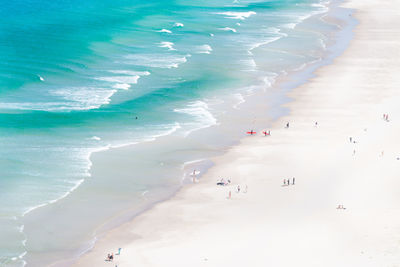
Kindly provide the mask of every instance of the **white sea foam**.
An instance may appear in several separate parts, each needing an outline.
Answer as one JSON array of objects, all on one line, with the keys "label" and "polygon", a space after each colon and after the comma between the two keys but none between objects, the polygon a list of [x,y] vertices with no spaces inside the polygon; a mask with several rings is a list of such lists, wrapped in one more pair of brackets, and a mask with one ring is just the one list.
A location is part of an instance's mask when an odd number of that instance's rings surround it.
[{"label": "white sea foam", "polygon": [[238,109],[239,109],[238,106],[245,102],[245,100],[242,94],[238,93],[237,93],[233,95],[235,96],[234,97],[239,101],[234,105],[233,104],[233,108]]},{"label": "white sea foam", "polygon": [[288,23],[286,24],[282,24],[281,26],[285,28],[292,29],[294,29],[295,28],[297,24],[295,23]]},{"label": "white sea foam", "polygon": [[[110,97],[118,91],[114,89],[112,90],[104,88],[92,87],[71,87],[69,88],[60,89],[53,91],[49,92],[51,95],[59,97],[65,100],[70,101],[70,103],[66,103],[62,106],[55,108],[55,110],[72,109],[81,110],[94,109],[106,104],[109,104],[111,100]],[[52,110],[49,106],[48,110]]]},{"label": "white sea foam", "polygon": [[219,28],[219,30],[225,31],[229,31],[237,33],[235,32],[237,32],[236,29],[228,27],[223,27],[225,28]]},{"label": "white sea foam", "polygon": [[324,51],[325,50],[327,49],[326,43],[323,41],[325,40],[319,39],[320,44]]},{"label": "white sea foam", "polygon": [[[66,197],[71,193],[83,183],[84,179],[81,179],[75,182],[71,182],[73,186],[63,194],[59,197],[55,199],[46,201],[46,202],[30,207],[26,209],[22,213],[22,217],[23,217],[34,210],[54,203]],[[23,227],[22,230],[23,232]]]},{"label": "white sea foam", "polygon": [[136,75],[143,76],[147,76],[151,74],[150,72],[146,71],[138,71],[122,70],[111,70],[108,72],[118,74],[132,75],[132,76]]},{"label": "white sea foam", "polygon": [[265,89],[268,88],[272,87],[276,80],[276,78],[278,75],[277,73],[269,72],[266,77],[262,78],[262,80],[265,85]]},{"label": "white sea foam", "polygon": [[50,203],[45,202],[47,203],[40,204],[32,207],[30,207],[26,209],[25,210],[22,214],[22,216],[24,216],[34,210],[38,208],[43,207],[49,204]]},{"label": "white sea foam", "polygon": [[285,33],[283,33],[282,34],[281,29],[274,27],[269,27],[267,28],[262,30],[262,32],[275,34],[280,36],[282,37],[289,36]]},{"label": "white sea foam", "polygon": [[128,90],[131,86],[130,84],[126,84],[122,83],[124,84],[117,84],[113,85],[113,88],[117,89]]},{"label": "white sea foam", "polygon": [[59,111],[80,110],[85,110],[96,109],[105,104],[109,104],[111,100],[110,97],[118,91],[115,89],[92,87],[68,87],[61,89],[53,90],[48,92],[49,95],[59,98],[59,101],[49,102],[0,102],[0,109],[23,110]]},{"label": "white sea foam", "polygon": [[187,58],[192,56],[188,54],[184,56],[173,55],[163,54],[133,54],[135,55],[130,55],[126,56],[126,61],[120,63],[131,64],[141,66],[160,68],[178,68],[180,64],[187,62]]},{"label": "white sea foam", "polygon": [[[184,162],[181,167],[182,171],[187,165],[190,165],[198,163],[203,161],[207,159],[203,158],[201,159],[200,159],[189,161]],[[196,175],[200,173],[200,171],[196,171],[195,174]],[[191,175],[193,173],[192,171]]]},{"label": "white sea foam", "polygon": [[279,25],[284,28],[293,29],[299,24],[305,20],[313,16],[318,14],[322,14],[328,12],[329,10],[328,4],[331,2],[327,1],[322,1],[319,3],[313,3],[307,6],[310,6],[317,9],[306,14],[302,13],[303,14],[290,14],[280,15],[283,17],[287,18],[287,20],[289,20],[294,21],[285,24]]},{"label": "white sea foam", "polygon": [[166,125],[163,127],[167,130],[164,130],[152,136],[152,140],[153,140],[160,137],[170,135],[178,130],[178,129],[182,128],[180,124],[181,123],[176,122],[173,124]]},{"label": "white sea foam", "polygon": [[167,33],[171,34],[173,32],[171,31],[166,29],[162,29],[162,30],[157,31],[163,33]]},{"label": "white sea foam", "polygon": [[182,23],[176,22],[176,24],[175,22],[173,26],[176,27],[184,27],[184,24]]},{"label": "white sea foam", "polygon": [[225,12],[215,13],[219,15],[224,15],[226,19],[227,18],[234,19],[244,20],[249,17],[256,14],[257,13],[253,11],[250,11],[246,12]]},{"label": "white sea foam", "polygon": [[22,259],[27,253],[25,250],[24,252],[19,255],[16,257],[12,257],[11,260],[14,261]]},{"label": "white sea foam", "polygon": [[211,35],[209,36],[214,37],[214,34],[212,33],[209,34]]},{"label": "white sea foam", "polygon": [[249,55],[253,55],[252,51],[257,48],[268,44],[278,40],[282,37],[271,37],[273,38],[269,38],[269,39],[262,42],[259,42],[251,44],[249,50],[248,48],[248,53]]},{"label": "white sea foam", "polygon": [[41,81],[45,81],[45,80],[42,76],[38,75],[38,77],[40,80]]},{"label": "white sea foam", "polygon": [[189,135],[192,132],[200,129],[209,127],[213,125],[217,124],[217,120],[212,114],[209,110],[208,104],[203,101],[195,101],[190,103],[184,108],[182,108],[174,109],[174,112],[181,113],[189,115],[193,118],[193,122],[189,123],[186,124],[189,125],[191,129],[190,129],[184,133],[185,136]]},{"label": "white sea foam", "polygon": [[257,48],[268,44],[276,41],[282,38],[282,37],[286,37],[288,35],[286,33],[282,33],[280,29],[278,28],[273,27],[269,27],[269,28],[261,30],[261,32],[267,34],[265,35],[270,35],[272,34],[276,36],[269,37],[264,39],[264,40],[256,42],[251,44],[248,50],[248,54],[251,55],[253,55],[252,51]]},{"label": "white sea foam", "polygon": [[245,59],[239,60],[240,63],[245,66],[245,69],[242,70],[246,71],[253,71],[257,69],[257,65],[254,59],[252,58],[247,58],[249,59]]},{"label": "white sea foam", "polygon": [[212,49],[210,45],[204,44],[206,45],[196,46],[195,50],[196,48],[196,53],[209,54],[212,52]]},{"label": "white sea foam", "polygon": [[297,19],[297,23],[300,23],[309,18],[315,15],[325,13],[329,11],[329,7],[326,5],[330,3],[321,1],[320,3],[312,3],[310,6],[318,9],[306,14],[302,15],[298,15]]},{"label": "white sea foam", "polygon": [[160,43],[159,42],[159,47],[166,48],[168,48],[168,50],[177,50],[173,47],[174,45],[174,43],[165,41]]},{"label": "white sea foam", "polygon": [[141,77],[139,75],[136,75],[132,76],[118,76],[100,77],[94,79],[98,80],[102,80],[101,81],[121,83],[131,84],[135,84],[139,81],[137,80]]},{"label": "white sea foam", "polygon": [[235,24],[238,26],[242,26],[241,25],[239,22]]},{"label": "white sea foam", "polygon": [[151,134],[150,136],[146,136],[146,137],[140,140],[132,142],[117,143],[117,144],[110,145],[110,148],[119,148],[137,144],[144,142],[150,142],[156,140],[157,138],[173,134],[175,132],[181,128],[181,127],[180,123],[176,122],[170,124],[160,125],[158,126],[159,130],[155,130],[155,133]]},{"label": "white sea foam", "polygon": [[318,58],[318,59],[308,62],[304,63],[297,67],[291,70],[294,71],[300,71],[306,68],[306,67],[321,61],[322,59],[323,58]]},{"label": "white sea foam", "polygon": [[115,83],[112,88],[117,89],[128,90],[131,86],[131,84],[136,84],[141,76],[150,75],[150,73],[148,72],[139,72],[123,70],[111,70],[110,73],[117,74],[122,74],[127,76],[118,76],[98,77],[94,79],[113,83]]},{"label": "white sea foam", "polygon": [[72,183],[74,185],[71,188],[60,197],[57,199],[49,201],[48,204],[52,204],[66,197],[70,194],[81,185],[84,181],[84,179],[81,179],[76,182]]},{"label": "white sea foam", "polygon": [[101,140],[101,138],[97,136],[93,136],[89,139],[99,141]]},{"label": "white sea foam", "polygon": [[321,2],[319,3],[312,3],[311,6],[314,7],[318,8],[318,11],[314,11],[314,13],[324,13],[330,10],[329,9],[327,6],[328,3],[329,5],[329,2]]}]

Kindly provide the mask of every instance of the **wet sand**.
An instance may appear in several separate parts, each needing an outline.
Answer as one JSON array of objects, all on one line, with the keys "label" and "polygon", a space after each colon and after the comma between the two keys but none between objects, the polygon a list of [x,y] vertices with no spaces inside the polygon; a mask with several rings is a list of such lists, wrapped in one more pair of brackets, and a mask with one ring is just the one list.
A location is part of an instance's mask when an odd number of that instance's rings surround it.
[{"label": "wet sand", "polygon": [[[257,130],[257,135],[247,137],[224,155],[215,159],[215,164],[199,182],[185,187],[171,199],[161,203],[127,223],[111,231],[102,238],[91,251],[83,256],[74,266],[292,266],[398,266],[400,259],[399,233],[400,183],[398,177],[400,165],[400,144],[397,139],[400,131],[400,92],[399,59],[400,51],[400,8],[395,1],[347,1],[345,6],[356,9],[355,15],[360,22],[349,48],[330,65],[320,68],[313,79],[292,91],[289,96],[295,100],[286,105],[290,110],[290,114],[275,121],[271,129],[271,136],[265,137]],[[113,262],[104,261],[107,253],[116,253],[119,247],[123,248],[120,255],[116,255]],[[221,178],[229,179],[233,182],[227,186],[216,186],[217,181]],[[389,121],[383,120],[383,114],[389,114]],[[290,179],[291,185],[284,185],[284,179]],[[343,205],[346,209],[337,209],[338,205]],[[284,128],[288,121],[291,127]],[[294,176],[296,185],[291,184]]]}]

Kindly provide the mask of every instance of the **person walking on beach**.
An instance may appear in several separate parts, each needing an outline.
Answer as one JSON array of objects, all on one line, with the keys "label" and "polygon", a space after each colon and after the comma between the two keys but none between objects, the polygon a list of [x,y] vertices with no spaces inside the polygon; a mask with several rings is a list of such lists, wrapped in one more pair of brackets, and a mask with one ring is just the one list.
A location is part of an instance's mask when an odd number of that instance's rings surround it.
[{"label": "person walking on beach", "polygon": [[295,183],[295,178],[293,176],[292,185],[296,184]]},{"label": "person walking on beach", "polygon": [[192,174],[192,176],[193,178],[192,177],[193,183],[196,183],[196,170],[194,170]]},{"label": "person walking on beach", "polygon": [[352,143],[352,137],[349,137],[350,143]]},{"label": "person walking on beach", "polygon": [[284,184],[285,186],[286,184],[286,179],[283,180]]},{"label": "person walking on beach", "polygon": [[121,248],[118,248],[118,254],[116,255],[120,255],[121,251]]},{"label": "person walking on beach", "polygon": [[287,122],[286,127],[287,128],[289,128],[289,122]]},{"label": "person walking on beach", "polygon": [[238,185],[237,188],[237,193],[240,193],[240,185]]},{"label": "person walking on beach", "polygon": [[229,191],[228,198],[229,199],[231,199],[231,191]]}]

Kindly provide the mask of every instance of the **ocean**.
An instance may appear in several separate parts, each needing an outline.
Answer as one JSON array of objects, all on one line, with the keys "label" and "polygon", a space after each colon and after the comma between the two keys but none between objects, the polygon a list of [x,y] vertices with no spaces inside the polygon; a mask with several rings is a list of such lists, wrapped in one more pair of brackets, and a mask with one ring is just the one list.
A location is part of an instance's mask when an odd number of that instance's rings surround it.
[{"label": "ocean", "polygon": [[[92,245],[101,233],[129,219],[158,201],[168,198],[185,183],[189,183],[193,169],[203,172],[213,164],[211,158],[222,153],[246,135],[245,130],[266,128],[273,120],[286,112],[280,105],[288,100],[284,94],[290,89],[277,86],[278,81],[289,81],[291,76],[311,69],[336,53],[330,48],[335,46],[350,11],[338,10],[334,2],[315,0],[205,0],[201,1],[125,0],[88,0],[82,1],[14,0],[2,3],[0,9],[0,266],[40,266],[77,257]],[[290,85],[300,81],[291,79]]]}]

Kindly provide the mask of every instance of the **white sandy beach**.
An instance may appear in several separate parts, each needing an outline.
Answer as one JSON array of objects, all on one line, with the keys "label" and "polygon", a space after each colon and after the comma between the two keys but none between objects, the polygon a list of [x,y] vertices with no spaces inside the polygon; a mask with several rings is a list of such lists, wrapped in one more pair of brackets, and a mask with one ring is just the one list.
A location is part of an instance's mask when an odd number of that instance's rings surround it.
[{"label": "white sandy beach", "polygon": [[[271,136],[265,137],[259,134],[248,137],[226,154],[216,159],[216,164],[198,183],[187,186],[171,199],[161,203],[127,223],[105,235],[90,252],[81,257],[75,266],[116,266],[121,267],[144,266],[264,266],[350,267],[360,266],[391,267],[400,266],[400,159],[400,143],[398,139],[400,131],[400,6],[397,0],[350,0],[344,6],[357,9],[355,15],[360,22],[349,48],[332,64],[317,70],[316,77],[291,92],[292,102],[287,105],[291,114],[276,121],[271,129]],[[116,253],[119,247],[123,248],[120,255],[116,255],[113,262],[105,261],[107,253]],[[231,186],[216,186],[218,178],[232,179]],[[296,185],[283,186],[283,180],[295,177]],[[383,114],[389,114],[389,121],[383,120]],[[227,199],[228,191],[232,191],[232,199]],[[235,192],[238,184],[241,188],[241,193]],[[344,205],[345,209],[335,209],[339,205]],[[289,129],[283,128],[290,121]]]}]

